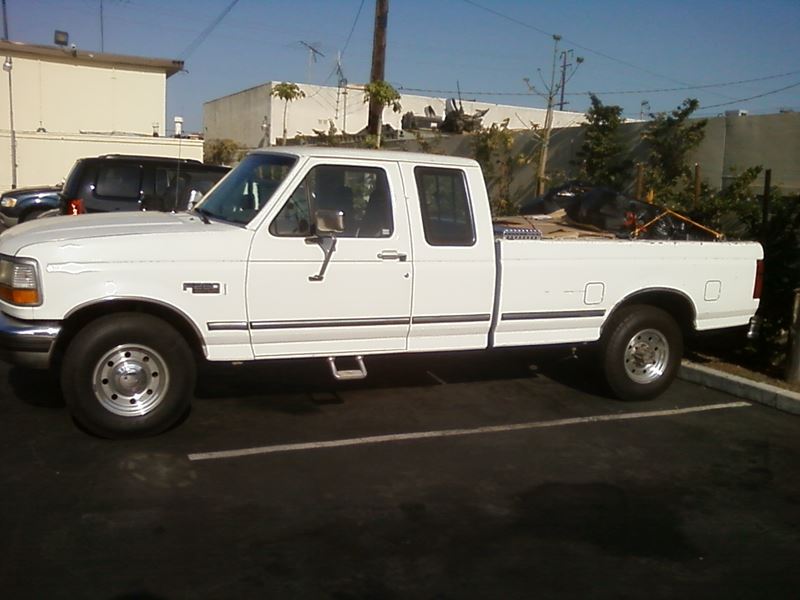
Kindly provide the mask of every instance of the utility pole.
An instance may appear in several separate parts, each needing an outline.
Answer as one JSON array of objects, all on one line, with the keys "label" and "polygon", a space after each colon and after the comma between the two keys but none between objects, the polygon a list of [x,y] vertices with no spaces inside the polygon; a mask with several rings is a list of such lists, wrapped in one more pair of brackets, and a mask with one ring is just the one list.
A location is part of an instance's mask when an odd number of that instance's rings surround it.
[{"label": "utility pole", "polygon": [[[375,18],[373,44],[372,61],[370,82],[383,81],[385,78],[385,68],[386,40],[388,17],[388,0],[376,0]],[[369,105],[368,133],[372,135],[378,135],[378,129],[380,126],[382,112],[384,108],[376,99],[371,99]]]},{"label": "utility pole", "polygon": [[567,54],[574,52],[570,50],[561,52],[562,63],[560,83],[556,83],[556,71],[558,67],[559,52],[558,47],[561,36],[554,33],[552,37],[554,41],[553,56],[550,80],[549,84],[542,78],[541,69],[538,69],[539,75],[546,90],[546,93],[538,90],[531,84],[528,78],[523,79],[530,91],[539,95],[545,99],[547,104],[546,114],[541,135],[542,143],[537,172],[536,192],[540,197],[544,193],[549,146],[554,117],[555,97],[561,92],[560,108],[566,103],[564,99],[564,87],[584,61],[583,57],[577,57],[572,71],[568,74],[568,67],[573,66],[567,63]]},{"label": "utility pole", "polygon": [[547,107],[543,132],[542,137],[542,145],[537,172],[537,196],[543,195],[545,186],[545,177],[548,154],[550,136],[552,127],[554,97],[556,92],[555,81],[555,75],[558,56],[558,44],[561,39],[561,35],[553,35],[554,45],[550,84],[547,89]]},{"label": "utility pole", "polygon": [[[3,64],[3,70],[8,73],[9,103],[9,116],[11,155],[11,161],[12,189],[17,189],[17,144],[14,120],[13,101],[12,74],[13,63],[11,57],[7,56]],[[2,0],[3,34],[3,39],[8,42],[8,24],[6,0]]]},{"label": "utility pole", "polygon": [[[567,82],[575,72],[575,70],[568,76],[567,72],[569,67],[573,66],[572,63],[567,63],[568,55],[573,54],[573,50],[563,50],[561,53],[562,62],[561,69],[561,74],[560,95],[559,110],[563,111],[564,107],[567,103],[565,100],[565,87]],[[575,58],[577,71],[577,65],[583,64],[584,58],[579,56]]]},{"label": "utility pole", "polygon": [[100,49],[101,53],[104,52],[104,9],[103,0],[100,0],[100,14],[99,12],[100,20]]},{"label": "utility pole", "polygon": [[642,100],[640,104],[640,110],[639,119],[643,121],[645,117],[645,115],[650,113],[651,108],[648,100]]}]

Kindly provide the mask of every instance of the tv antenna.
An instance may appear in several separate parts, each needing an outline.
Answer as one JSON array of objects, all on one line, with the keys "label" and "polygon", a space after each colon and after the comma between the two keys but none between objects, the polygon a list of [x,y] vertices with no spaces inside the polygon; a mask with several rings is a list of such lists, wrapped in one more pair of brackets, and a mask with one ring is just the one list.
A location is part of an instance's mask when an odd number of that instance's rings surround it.
[{"label": "tv antenna", "polygon": [[310,43],[302,40],[298,42],[307,49],[309,54],[308,59],[307,84],[311,82],[312,65],[318,61],[318,56],[323,58],[326,56],[319,50],[320,42],[314,42]]},{"label": "tv antenna", "polygon": [[342,60],[341,51],[337,55],[336,69],[335,69],[338,81],[337,84],[337,95],[335,115],[335,120],[338,121],[340,112],[339,109],[340,97],[343,101],[342,120],[342,132],[346,134],[347,102],[347,89],[348,81],[344,73],[342,66]]}]

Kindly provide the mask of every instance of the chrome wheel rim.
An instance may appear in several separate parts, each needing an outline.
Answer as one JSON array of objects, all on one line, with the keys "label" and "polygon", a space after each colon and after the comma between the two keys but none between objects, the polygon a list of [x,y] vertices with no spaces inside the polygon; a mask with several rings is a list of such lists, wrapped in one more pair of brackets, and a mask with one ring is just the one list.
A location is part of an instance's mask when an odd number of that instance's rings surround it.
[{"label": "chrome wheel rim", "polygon": [[669,358],[669,344],[666,338],[660,331],[653,329],[645,329],[635,334],[629,341],[626,347],[624,358],[624,364],[627,375],[632,381],[642,384],[649,384],[663,376],[667,369]]},{"label": "chrome wheel rim", "polygon": [[116,415],[124,417],[141,417],[153,411],[162,401],[169,385],[169,373],[164,360],[159,354],[150,348],[142,345],[126,344],[115,347],[105,354],[95,367],[93,379],[93,387],[96,398],[105,409]]}]

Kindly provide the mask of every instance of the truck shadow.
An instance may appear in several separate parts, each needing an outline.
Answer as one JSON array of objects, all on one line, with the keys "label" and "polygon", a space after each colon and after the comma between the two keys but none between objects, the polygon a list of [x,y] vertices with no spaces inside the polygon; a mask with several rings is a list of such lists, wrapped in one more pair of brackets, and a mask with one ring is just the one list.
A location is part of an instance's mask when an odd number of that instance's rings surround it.
[{"label": "truck shadow", "polygon": [[[203,399],[304,394],[315,404],[339,403],[338,392],[374,389],[428,387],[434,385],[546,377],[570,388],[587,394],[609,397],[601,378],[596,375],[588,360],[577,360],[568,349],[560,350],[503,349],[498,350],[383,356],[372,356],[365,359],[369,375],[365,380],[335,381],[325,360],[319,359],[272,361],[234,365],[206,363],[200,366],[195,396]],[[280,402],[286,411],[295,412],[300,408]],[[353,368],[345,361],[341,361],[340,368]]]},{"label": "truck shadow", "polygon": [[43,371],[31,370],[13,366],[8,372],[8,384],[15,396],[27,404],[34,406],[48,408],[63,408],[65,405],[57,376],[49,371]]},{"label": "truck shadow", "polygon": [[[269,397],[272,408],[281,412],[307,412],[319,405],[341,403],[338,393],[346,391],[428,387],[435,385],[546,377],[576,391],[607,398],[611,397],[588,359],[576,360],[568,350],[501,349],[503,350],[382,356],[373,356],[366,359],[369,376],[365,380],[335,381],[326,362],[321,359],[267,361],[235,365],[204,362],[199,365],[195,397],[202,399],[240,399]],[[48,408],[64,408],[64,402],[58,379],[54,374],[15,367],[8,370],[8,383],[15,396],[30,406]],[[307,403],[291,401],[298,395],[305,396]],[[340,367],[349,368],[343,360]]]}]

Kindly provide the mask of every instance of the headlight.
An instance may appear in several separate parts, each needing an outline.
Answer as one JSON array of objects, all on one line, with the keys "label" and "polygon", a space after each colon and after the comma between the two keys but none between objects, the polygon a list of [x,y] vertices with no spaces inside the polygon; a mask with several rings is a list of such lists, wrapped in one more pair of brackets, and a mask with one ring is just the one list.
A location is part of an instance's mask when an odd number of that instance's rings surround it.
[{"label": "headlight", "polygon": [[0,202],[0,206],[4,207],[5,208],[14,208],[17,202],[17,199],[13,197],[4,197]]},{"label": "headlight", "polygon": [[36,306],[42,303],[38,280],[37,266],[34,261],[27,259],[20,259],[4,256],[0,258],[0,299],[12,304],[20,306]]}]

